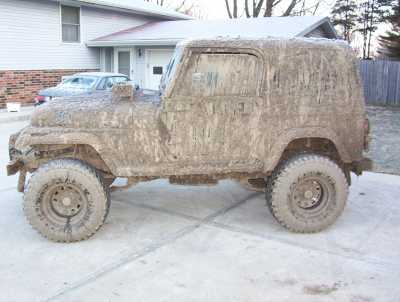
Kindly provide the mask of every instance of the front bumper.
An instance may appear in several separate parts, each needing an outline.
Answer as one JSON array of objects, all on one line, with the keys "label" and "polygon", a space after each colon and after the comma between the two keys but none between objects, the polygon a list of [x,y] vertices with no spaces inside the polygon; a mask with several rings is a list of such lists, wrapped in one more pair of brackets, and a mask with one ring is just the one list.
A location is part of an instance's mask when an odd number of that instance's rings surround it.
[{"label": "front bumper", "polygon": [[10,136],[9,141],[9,155],[10,161],[7,165],[6,167],[7,173],[8,176],[13,175],[19,172],[18,184],[17,189],[20,192],[24,192],[25,182],[27,172],[22,159],[22,154],[19,150],[15,149],[15,143],[20,133],[21,132],[18,132]]},{"label": "front bumper", "polygon": [[15,174],[19,171],[23,169],[24,165],[25,164],[21,161],[23,160],[15,159],[17,160],[12,160],[8,163],[6,167],[7,171],[7,176],[10,176]]},{"label": "front bumper", "polygon": [[26,176],[27,172],[25,168],[24,167],[24,163],[20,160],[13,160],[15,161],[11,161],[7,166],[7,174],[8,176],[16,174],[18,172],[19,172],[18,183],[17,188],[18,192],[24,192]]}]

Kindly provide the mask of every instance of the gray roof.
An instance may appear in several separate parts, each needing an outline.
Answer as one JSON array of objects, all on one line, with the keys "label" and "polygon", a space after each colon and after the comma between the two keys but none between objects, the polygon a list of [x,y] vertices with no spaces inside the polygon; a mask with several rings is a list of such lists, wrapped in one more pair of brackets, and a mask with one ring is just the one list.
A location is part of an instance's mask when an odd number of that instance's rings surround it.
[{"label": "gray roof", "polygon": [[[97,7],[108,10],[120,11],[142,15],[152,16],[157,18],[169,20],[178,20],[193,19],[192,17],[158,5],[140,0],[69,0],[68,3],[75,3],[88,6]],[[60,0],[51,0],[57,2],[63,2]]]},{"label": "gray roof", "polygon": [[325,32],[332,38],[337,38],[337,35],[328,17],[306,16],[297,17],[275,17],[243,19],[211,20],[190,20],[172,21],[152,22],[139,26],[134,27],[92,40],[87,42],[87,46],[106,46],[129,45],[173,45],[184,39],[193,38],[238,37],[256,38],[277,37],[289,38],[306,36],[319,26],[323,27]]},{"label": "gray roof", "polygon": [[100,77],[117,76],[121,76],[126,77],[126,75],[125,74],[109,72],[81,72],[71,75],[74,76],[78,76],[76,75],[83,76],[91,76]]}]

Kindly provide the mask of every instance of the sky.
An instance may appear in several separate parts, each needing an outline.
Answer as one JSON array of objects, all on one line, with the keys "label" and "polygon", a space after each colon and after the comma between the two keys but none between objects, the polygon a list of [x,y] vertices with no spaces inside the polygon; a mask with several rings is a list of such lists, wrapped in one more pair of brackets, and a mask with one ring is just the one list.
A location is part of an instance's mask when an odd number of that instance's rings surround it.
[{"label": "sky", "polygon": [[197,0],[198,4],[204,14],[206,19],[221,19],[228,18],[227,12],[226,11],[225,4],[224,0]]},{"label": "sky", "polygon": [[[225,5],[225,0],[186,0],[187,2],[196,3],[201,10],[204,18],[207,19],[221,19],[228,18]],[[324,0],[320,7],[317,14],[323,16],[328,16],[331,8],[335,0]],[[307,3],[313,4],[316,0],[307,0]],[[291,0],[283,0],[282,3],[286,4]],[[179,3],[182,0],[169,0],[171,1],[175,1]],[[244,1],[239,0],[240,3]],[[231,2],[231,0],[228,1]]]},{"label": "sky", "polygon": [[[185,0],[187,4],[188,3],[195,3],[198,8],[201,12],[200,17],[203,19],[224,19],[228,18],[228,16],[225,5],[225,0]],[[321,16],[330,16],[331,9],[335,2],[335,0],[322,0],[319,8],[316,15]],[[354,40],[352,46],[358,49],[362,47],[362,39],[360,35],[356,35]],[[374,36],[376,37],[381,34],[388,30],[388,25],[382,24],[378,29]],[[275,11],[275,15],[279,15],[279,9],[282,10],[282,7],[286,7],[290,0],[282,0],[282,6]],[[163,0],[170,2],[172,6],[182,2],[183,0]],[[372,49],[375,50],[378,46],[376,38],[372,40]],[[313,5],[318,0],[305,0],[308,6]],[[238,2],[243,2],[243,0],[239,0]],[[229,0],[230,3],[233,0]]]}]

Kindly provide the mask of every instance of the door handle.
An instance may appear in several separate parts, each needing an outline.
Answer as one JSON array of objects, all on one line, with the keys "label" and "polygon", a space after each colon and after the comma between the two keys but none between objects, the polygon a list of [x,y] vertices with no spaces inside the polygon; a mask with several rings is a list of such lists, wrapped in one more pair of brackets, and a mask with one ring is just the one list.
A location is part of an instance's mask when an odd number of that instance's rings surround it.
[{"label": "door handle", "polygon": [[165,102],[165,110],[171,112],[179,112],[190,111],[192,108],[193,104],[188,102]]},{"label": "door handle", "polygon": [[238,102],[235,106],[235,111],[240,114],[251,114],[249,113],[253,112],[253,102],[248,102],[240,101],[242,102]]}]

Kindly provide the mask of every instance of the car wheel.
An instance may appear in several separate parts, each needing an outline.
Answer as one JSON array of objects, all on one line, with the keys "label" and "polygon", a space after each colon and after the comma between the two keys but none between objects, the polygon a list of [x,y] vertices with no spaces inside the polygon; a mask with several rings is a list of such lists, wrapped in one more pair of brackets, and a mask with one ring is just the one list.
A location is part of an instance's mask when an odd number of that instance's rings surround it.
[{"label": "car wheel", "polygon": [[31,177],[24,193],[24,211],[27,218],[31,225],[35,229],[45,237],[53,241],[62,242],[72,242],[86,239],[93,235],[103,224],[109,211],[110,203],[109,191],[104,184],[101,176],[97,171],[81,161],[70,159],[60,159],[51,161],[39,167]]},{"label": "car wheel", "polygon": [[294,157],[285,162],[275,171],[267,182],[268,186],[266,190],[266,194],[267,204],[272,214],[281,225],[294,232],[305,233],[311,233],[320,231],[326,228],[335,222],[344,209],[347,200],[348,192],[348,183],[345,175],[342,170],[335,162],[328,158],[323,156],[310,154],[302,154]]}]

